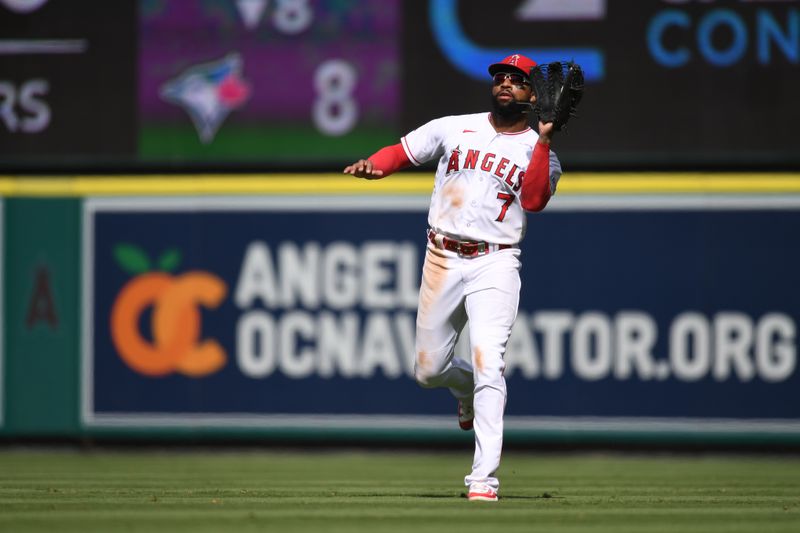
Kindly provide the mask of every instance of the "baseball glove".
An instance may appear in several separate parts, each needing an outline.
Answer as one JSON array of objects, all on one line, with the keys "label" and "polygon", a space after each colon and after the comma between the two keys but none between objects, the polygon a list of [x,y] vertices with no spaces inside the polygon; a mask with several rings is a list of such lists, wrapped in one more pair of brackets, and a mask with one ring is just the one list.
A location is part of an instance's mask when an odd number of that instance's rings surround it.
[{"label": "baseball glove", "polygon": [[573,62],[553,62],[546,65],[538,65],[532,69],[530,74],[532,87],[536,96],[536,103],[533,108],[538,115],[540,121],[544,123],[553,122],[555,130],[560,131],[572,116],[576,116],[576,110],[583,94],[584,86],[584,77],[581,67]]}]

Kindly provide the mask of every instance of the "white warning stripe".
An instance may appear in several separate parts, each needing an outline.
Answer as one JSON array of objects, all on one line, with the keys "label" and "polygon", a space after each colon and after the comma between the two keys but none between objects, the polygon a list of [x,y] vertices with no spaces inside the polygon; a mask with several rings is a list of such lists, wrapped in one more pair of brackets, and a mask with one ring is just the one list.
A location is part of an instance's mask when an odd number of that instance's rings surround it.
[{"label": "white warning stripe", "polygon": [[[424,430],[458,433],[454,417],[446,416],[414,415],[297,414],[205,413],[119,413],[109,414],[84,412],[84,425],[91,427],[161,427],[294,429],[383,430],[391,429]],[[510,432],[577,432],[581,433],[620,432],[641,434],[650,433],[675,432],[699,434],[732,434],[753,432],[775,435],[800,433],[800,420],[792,419],[687,418],[677,417],[547,417],[505,416],[505,429]]]},{"label": "white warning stripe", "polygon": [[[129,210],[139,212],[166,211],[216,211],[264,209],[272,211],[353,212],[383,212],[392,211],[427,212],[430,202],[429,196],[413,195],[359,196],[265,196],[244,197],[236,196],[197,197],[122,197],[116,198],[88,197],[85,206],[88,212]],[[551,200],[544,212],[534,216],[541,216],[554,211],[644,211],[657,210],[680,211],[724,210],[800,210],[800,195],[729,195],[620,196],[592,195],[556,195]]]}]

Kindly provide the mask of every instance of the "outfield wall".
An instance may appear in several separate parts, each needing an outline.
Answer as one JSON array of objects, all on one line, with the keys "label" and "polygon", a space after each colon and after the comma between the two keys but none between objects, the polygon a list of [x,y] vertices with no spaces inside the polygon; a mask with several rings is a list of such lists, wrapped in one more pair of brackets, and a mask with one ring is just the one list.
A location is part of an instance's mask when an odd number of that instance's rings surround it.
[{"label": "outfield wall", "polygon": [[[3,201],[3,334],[0,394],[2,437],[173,437],[335,440],[462,440],[468,437],[456,429],[449,393],[418,388],[411,377],[415,312],[432,176],[409,173],[372,183],[334,175],[0,178]],[[677,442],[775,445],[800,442],[797,354],[800,293],[794,281],[800,266],[800,174],[568,174],[546,212],[530,215],[527,236],[522,246],[523,284],[519,316],[507,352],[507,436],[512,442]]]}]

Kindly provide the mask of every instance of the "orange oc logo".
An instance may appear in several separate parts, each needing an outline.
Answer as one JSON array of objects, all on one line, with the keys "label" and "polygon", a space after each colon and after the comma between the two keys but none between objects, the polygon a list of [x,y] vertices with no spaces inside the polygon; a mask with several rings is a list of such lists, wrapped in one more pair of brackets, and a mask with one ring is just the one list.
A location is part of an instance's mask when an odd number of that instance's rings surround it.
[{"label": "orange oc logo", "polygon": [[[191,271],[176,276],[162,271],[151,271],[149,260],[142,250],[130,245],[119,245],[114,250],[115,256],[126,271],[136,274],[120,291],[112,307],[111,316],[111,335],[113,343],[123,361],[136,372],[155,377],[177,372],[192,377],[199,377],[218,371],[226,363],[226,353],[216,340],[201,340],[201,317],[199,306],[217,308],[226,295],[227,287],[220,278],[209,272]],[[181,255],[173,249],[162,256],[158,266],[161,270],[170,270],[176,267]],[[152,308],[150,324],[153,342],[142,336],[139,326],[141,316],[148,308]]]}]

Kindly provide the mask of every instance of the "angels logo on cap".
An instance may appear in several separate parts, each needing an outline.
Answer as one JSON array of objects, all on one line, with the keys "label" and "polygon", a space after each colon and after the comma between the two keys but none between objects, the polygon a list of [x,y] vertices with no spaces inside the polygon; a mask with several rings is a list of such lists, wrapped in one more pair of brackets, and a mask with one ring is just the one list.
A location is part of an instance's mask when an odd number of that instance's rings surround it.
[{"label": "angels logo on cap", "polygon": [[491,76],[498,72],[506,72],[516,70],[528,76],[531,68],[535,67],[537,63],[531,59],[521,54],[513,54],[503,59],[501,62],[490,65],[488,69]]}]

